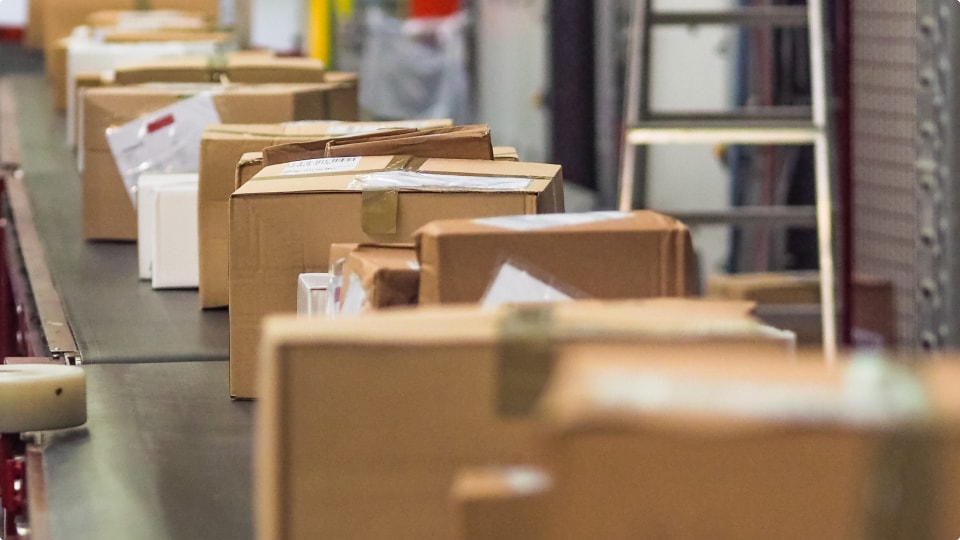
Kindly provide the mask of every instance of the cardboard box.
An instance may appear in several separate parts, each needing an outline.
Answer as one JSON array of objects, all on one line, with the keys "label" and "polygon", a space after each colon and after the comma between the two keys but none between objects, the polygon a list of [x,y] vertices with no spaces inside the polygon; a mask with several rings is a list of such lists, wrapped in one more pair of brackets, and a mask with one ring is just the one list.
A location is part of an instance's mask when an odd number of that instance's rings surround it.
[{"label": "cardboard box", "polygon": [[855,274],[852,279],[852,322],[853,342],[855,346],[865,346],[895,349],[898,343],[895,292],[892,280],[861,274]]},{"label": "cardboard box", "polygon": [[77,145],[78,113],[77,89],[75,79],[80,73],[91,73],[100,74],[106,71],[110,71],[126,63],[141,61],[164,56],[203,55],[214,55],[222,42],[212,39],[197,41],[175,41],[128,43],[105,43],[97,40],[71,39],[67,41],[66,73],[65,77],[66,93],[66,141],[69,146]]},{"label": "cardboard box", "polygon": [[342,269],[343,289],[338,306],[338,315],[356,315],[368,311],[400,306],[413,306],[417,304],[417,299],[419,280],[419,266],[414,246],[392,245],[359,245],[347,254]]},{"label": "cardboard box", "polygon": [[767,272],[763,273],[749,273],[713,276],[707,281],[706,296],[734,299],[743,299],[755,301],[759,304],[820,304],[819,276],[817,272]]},{"label": "cardboard box", "polygon": [[110,152],[105,133],[107,127],[126,123],[179,100],[182,96],[204,91],[214,92],[213,98],[222,121],[233,123],[273,123],[293,120],[323,118],[331,114],[328,98],[330,93],[339,91],[340,85],[326,83],[319,85],[232,85],[228,87],[217,85],[162,85],[96,88],[84,92],[84,140],[82,151],[85,163],[83,173],[83,202],[84,238],[92,239],[132,240],[136,238],[136,215]]},{"label": "cardboard box", "polygon": [[89,14],[86,19],[85,24],[94,29],[133,31],[152,31],[173,29],[182,30],[209,31],[216,27],[216,21],[207,13],[195,11],[167,10],[123,10],[111,9],[95,11]]},{"label": "cardboard box", "polygon": [[[419,159],[406,156],[375,156],[288,163],[267,167],[231,195],[230,207],[229,289],[231,349],[230,370],[231,394],[236,397],[253,397],[257,332],[263,315],[274,312],[291,312],[296,308],[294,282],[299,273],[328,270],[330,244],[338,242],[382,243],[410,243],[414,231],[431,220],[455,217],[473,217],[563,211],[562,177],[560,165],[469,160]],[[467,180],[488,185],[493,177],[504,178],[504,187],[497,189],[410,188],[400,191],[350,185],[359,173],[386,170],[409,173],[433,186],[440,180]],[[306,166],[315,166],[329,173],[315,173]],[[423,177],[427,173],[440,178]]]},{"label": "cardboard box", "polygon": [[[229,228],[228,207],[230,194],[239,187],[237,173],[242,169],[244,181],[260,170],[259,163],[244,155],[249,152],[260,152],[266,147],[288,142],[313,140],[347,135],[359,132],[400,127],[409,124],[404,122],[364,122],[319,121],[279,124],[229,124],[210,126],[204,133],[200,149],[200,303],[203,308],[224,307],[228,302],[227,277],[227,252]],[[329,110],[329,118],[350,121],[341,111]],[[344,114],[352,114],[356,107],[350,107]],[[450,123],[441,118],[437,123]]]},{"label": "cardboard box", "polygon": [[493,146],[494,160],[513,161],[520,161],[516,148],[508,146]]},{"label": "cardboard box", "polygon": [[325,317],[327,313],[328,297],[331,280],[331,275],[328,273],[304,273],[299,275],[298,279],[297,306],[297,315],[301,317]]},{"label": "cardboard box", "polygon": [[[44,47],[45,55],[50,49],[54,41],[62,37],[70,35],[74,28],[85,24],[89,16],[93,13],[104,10],[137,10],[139,0],[32,0],[43,4],[43,25]],[[220,12],[220,0],[150,0],[150,8],[158,10],[175,10],[183,12],[201,13],[207,15],[212,21],[218,21]]]},{"label": "cardboard box", "polygon": [[31,49],[42,49],[44,44],[44,37],[43,33],[44,21],[44,4],[42,0],[32,0],[27,2],[28,8],[28,16],[23,43],[24,46]]},{"label": "cardboard box", "polygon": [[413,133],[390,136],[374,140],[354,142],[348,138],[336,139],[327,143],[325,157],[336,157],[366,155],[410,155],[414,156],[459,159],[485,159],[490,160],[494,158],[489,127],[485,125],[471,125],[419,130]]},{"label": "cardboard box", "polygon": [[669,217],[650,211],[637,211],[632,213],[610,212],[533,216],[510,216],[487,219],[434,221],[415,233],[421,267],[420,304],[481,301],[502,264],[509,263],[560,289],[576,291],[585,297],[610,299],[693,295],[696,291],[696,265],[689,231],[683,224]]},{"label": "cardboard box", "polygon": [[139,84],[151,82],[220,82],[225,77],[229,82],[251,84],[280,83],[324,83],[325,64],[318,59],[304,58],[257,56],[226,56],[219,61],[208,56],[194,56],[170,58],[159,58],[148,61],[127,64],[116,68],[113,73],[116,84]]},{"label": "cardboard box", "polygon": [[260,150],[259,152],[246,152],[242,154],[237,163],[234,180],[234,190],[238,189],[263,169],[263,154]]},{"label": "cardboard box", "polygon": [[139,274],[140,280],[150,280],[153,275],[154,250],[156,237],[156,221],[157,191],[162,186],[185,184],[196,184],[198,175],[194,173],[144,173],[138,178],[137,191],[137,209],[138,239],[137,243]]},{"label": "cardboard box", "polygon": [[281,144],[264,148],[263,153],[264,165],[270,165],[310,159],[330,157],[379,155],[407,155],[456,159],[492,159],[492,148],[489,141],[489,128],[485,126],[448,126],[446,120],[414,120],[416,121],[388,122],[381,123],[384,127],[375,131],[368,131],[337,137],[331,137],[309,141]]},{"label": "cardboard box", "polygon": [[960,424],[955,390],[943,391],[960,383],[958,366],[943,363],[911,373],[902,366],[850,364],[832,370],[815,363],[775,363],[747,360],[719,365],[706,359],[681,363],[669,359],[654,365],[637,365],[629,355],[584,355],[564,355],[540,405],[546,433],[546,456],[554,479],[544,537],[559,540],[587,538],[713,538],[770,539],[912,537],[951,538],[960,527],[960,514],[956,513]]},{"label": "cardboard box", "polygon": [[547,497],[553,479],[545,469],[534,466],[507,466],[489,467],[471,467],[460,470],[455,477],[451,491],[451,500],[456,523],[456,539],[461,540],[534,540],[542,538],[542,525],[547,507]]},{"label": "cardboard box", "polygon": [[533,403],[550,373],[550,348],[529,345],[535,342],[562,350],[580,341],[583,347],[615,339],[632,344],[640,362],[648,344],[659,344],[654,353],[658,359],[665,347],[684,349],[687,337],[695,340],[697,351],[709,345],[719,363],[739,352],[726,349],[729,343],[750,343],[766,351],[769,362],[785,362],[792,356],[788,347],[765,337],[760,326],[748,316],[750,303],[720,304],[696,300],[660,299],[646,301],[562,304],[532,311],[509,308],[494,310],[452,306],[378,311],[359,317],[313,321],[281,316],[267,318],[263,332],[254,475],[257,538],[421,539],[454,537],[456,525],[448,497],[455,474],[466,466],[537,463],[536,434],[527,409],[516,410],[517,402]]},{"label": "cardboard box", "polygon": [[166,185],[158,187],[156,195],[156,236],[154,244],[152,284],[153,289],[178,288],[196,288],[198,283],[197,208],[197,182],[188,184]]},{"label": "cardboard box", "polygon": [[70,37],[63,37],[52,43],[45,56],[45,64],[47,79],[50,83],[52,103],[53,109],[58,112],[65,111],[67,103],[66,88],[67,52],[69,45]]}]

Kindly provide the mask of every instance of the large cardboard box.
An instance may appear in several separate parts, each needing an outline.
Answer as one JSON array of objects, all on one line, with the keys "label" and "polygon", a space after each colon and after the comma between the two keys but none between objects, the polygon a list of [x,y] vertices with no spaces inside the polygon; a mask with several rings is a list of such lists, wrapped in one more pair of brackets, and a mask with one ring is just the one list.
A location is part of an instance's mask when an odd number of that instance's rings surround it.
[{"label": "large cardboard box", "polygon": [[932,365],[913,374],[902,366],[855,362],[833,369],[807,362],[777,364],[750,360],[728,363],[664,361],[654,365],[638,365],[630,355],[563,354],[540,407],[546,426],[546,459],[554,478],[543,539],[694,538],[768,539],[952,537],[960,527],[960,515],[956,511],[960,465],[960,408],[952,390],[960,381],[960,369],[954,364]]},{"label": "large cardboard box", "polygon": [[136,238],[135,212],[110,152],[105,133],[107,127],[126,123],[158,109],[172,104],[183,97],[203,91],[213,92],[213,99],[222,122],[239,123],[274,123],[293,120],[327,118],[337,110],[330,107],[330,94],[340,92],[342,88],[339,84],[324,83],[313,85],[281,84],[275,85],[161,85],[95,88],[84,92],[84,143],[82,149],[85,164],[82,175],[83,225],[85,239],[132,240]]},{"label": "large cardboard box", "polygon": [[696,266],[689,230],[679,221],[651,211],[637,211],[632,213],[610,212],[533,216],[512,216],[432,222],[416,233],[418,255],[422,269],[420,304],[480,301],[502,264],[507,263],[529,272],[542,281],[593,298],[638,298],[656,296],[682,296],[696,294]]},{"label": "large cardboard box", "polygon": [[[241,163],[250,166],[250,159],[242,159],[247,152],[260,152],[263,148],[287,142],[314,140],[320,138],[343,136],[367,130],[389,129],[409,125],[405,122],[359,122],[320,121],[277,124],[229,124],[210,126],[201,138],[200,159],[200,205],[199,209],[200,229],[200,301],[202,308],[225,307],[228,302],[227,279],[227,255],[229,228],[228,206],[230,194],[239,186],[236,176]],[[344,115],[355,113],[355,107],[348,107],[346,111],[331,110],[329,117],[344,120],[352,120]],[[244,181],[260,170],[245,167]],[[438,119],[437,124],[449,124],[450,120]]]},{"label": "large cardboard box", "polygon": [[367,311],[402,306],[413,306],[417,304],[419,277],[419,267],[414,246],[394,245],[359,245],[346,255],[342,269],[342,292],[339,299],[339,315],[356,315]]},{"label": "large cardboard box", "polygon": [[748,314],[750,303],[720,304],[695,300],[661,299],[617,303],[583,302],[535,309],[534,313],[550,315],[531,319],[529,311],[510,308],[495,310],[448,306],[374,312],[361,317],[311,321],[284,316],[269,317],[264,327],[256,427],[255,498],[257,537],[263,540],[288,538],[393,539],[453,538],[456,524],[447,498],[457,470],[467,466],[537,462],[536,435],[528,410],[516,410],[517,402],[536,403],[529,387],[542,388],[550,373],[550,346],[560,350],[579,342],[584,347],[614,339],[631,343],[639,361],[654,361],[644,355],[648,345],[655,346],[652,358],[659,358],[665,348],[684,350],[689,337],[716,362],[729,361],[742,347],[726,348],[731,343],[752,343],[771,362],[785,362],[792,357],[788,343],[770,339]]},{"label": "large cardboard box", "polygon": [[[470,160],[426,159],[403,156],[376,156],[295,162],[267,167],[230,196],[229,292],[231,353],[230,364],[231,394],[236,397],[255,397],[254,371],[259,326],[263,315],[274,312],[295,311],[295,283],[299,273],[327,271],[330,244],[340,242],[379,243],[411,243],[413,231],[434,219],[556,212],[563,212],[562,175],[560,165]],[[357,185],[358,174],[388,171],[388,180],[368,178],[365,185]],[[398,175],[408,187],[380,188],[378,182],[396,183]],[[452,183],[472,182],[475,187],[451,187]]]}]

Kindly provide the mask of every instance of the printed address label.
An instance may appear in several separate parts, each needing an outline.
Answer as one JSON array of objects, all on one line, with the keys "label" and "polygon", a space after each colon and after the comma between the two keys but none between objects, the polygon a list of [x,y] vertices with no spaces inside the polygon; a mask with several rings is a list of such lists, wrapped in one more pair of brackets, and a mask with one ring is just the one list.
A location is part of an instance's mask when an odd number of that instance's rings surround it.
[{"label": "printed address label", "polygon": [[571,213],[505,216],[475,219],[473,223],[515,231],[529,231],[571,226],[631,217],[632,213],[613,211],[597,211],[599,212]]},{"label": "printed address label", "polygon": [[297,161],[288,163],[280,174],[285,175],[316,174],[343,172],[355,171],[361,159],[360,157],[339,157],[335,158],[320,158]]}]

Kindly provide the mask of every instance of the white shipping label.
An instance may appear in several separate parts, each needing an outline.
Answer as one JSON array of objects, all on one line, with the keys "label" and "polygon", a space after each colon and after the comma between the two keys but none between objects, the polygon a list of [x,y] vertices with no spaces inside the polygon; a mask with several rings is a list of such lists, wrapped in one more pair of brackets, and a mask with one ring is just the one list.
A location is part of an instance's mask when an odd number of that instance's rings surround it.
[{"label": "white shipping label", "polygon": [[607,211],[597,211],[599,212],[542,214],[506,216],[474,219],[473,223],[514,231],[530,231],[571,226],[612,220],[629,218],[633,215],[629,212]]},{"label": "white shipping label", "polygon": [[347,186],[351,189],[433,189],[456,190],[485,191],[523,191],[529,187],[531,181],[527,178],[517,177],[502,177],[468,176],[423,173],[406,171],[384,171],[359,175]]},{"label": "white shipping label", "polygon": [[498,271],[495,277],[481,301],[482,306],[486,308],[507,304],[556,302],[573,300],[570,296],[553,287],[522,269],[510,263],[504,263]]},{"label": "white shipping label", "polygon": [[285,175],[318,174],[344,172],[352,171],[356,169],[361,159],[360,157],[338,157],[336,158],[322,158],[297,161],[288,163],[284,168],[280,174]]},{"label": "white shipping label", "polygon": [[421,129],[436,126],[437,120],[412,120],[410,121],[393,121],[381,123],[336,123],[331,125],[327,130],[327,134],[331,136],[356,135],[370,133],[386,129],[404,128]]},{"label": "white shipping label", "polygon": [[106,134],[110,149],[127,190],[132,204],[136,202],[136,184],[138,176],[145,172],[194,172],[199,170],[199,150],[201,137],[206,126],[221,123],[211,95],[206,92],[186,99],[125,124],[108,128]]}]

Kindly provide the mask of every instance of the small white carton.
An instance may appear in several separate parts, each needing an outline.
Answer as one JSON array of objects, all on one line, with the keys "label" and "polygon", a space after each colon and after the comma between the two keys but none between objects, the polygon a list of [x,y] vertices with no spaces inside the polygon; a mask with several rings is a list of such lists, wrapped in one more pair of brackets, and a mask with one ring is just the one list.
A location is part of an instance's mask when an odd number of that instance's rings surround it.
[{"label": "small white carton", "polygon": [[156,232],[156,198],[157,190],[165,186],[198,184],[198,173],[145,173],[138,176],[136,193],[137,205],[138,237],[138,256],[139,278],[143,280],[151,280],[153,273],[153,261]]},{"label": "small white carton", "polygon": [[154,247],[152,285],[153,289],[174,288],[197,288],[199,284],[198,211],[198,183],[162,186],[156,192],[156,235]]},{"label": "small white carton", "polygon": [[321,317],[326,315],[328,300],[328,290],[332,276],[328,273],[300,273],[298,279],[297,306],[297,315],[303,317]]}]

